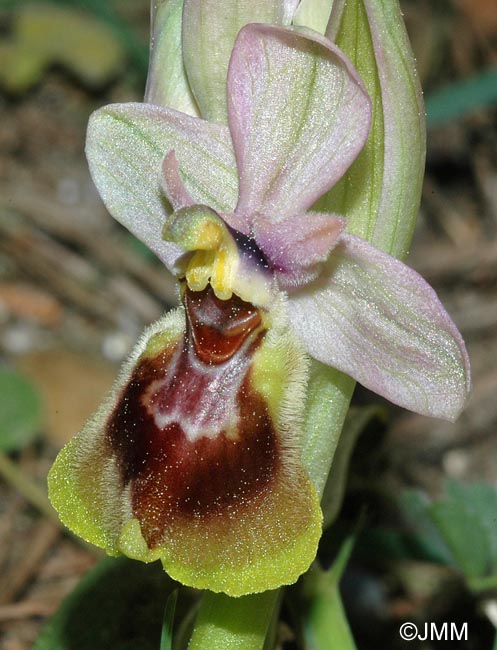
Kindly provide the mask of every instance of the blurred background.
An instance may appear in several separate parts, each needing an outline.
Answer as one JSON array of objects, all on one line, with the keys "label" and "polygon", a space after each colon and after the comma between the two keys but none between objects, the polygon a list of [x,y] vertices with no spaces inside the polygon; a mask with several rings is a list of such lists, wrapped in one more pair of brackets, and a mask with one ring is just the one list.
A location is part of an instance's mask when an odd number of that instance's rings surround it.
[{"label": "blurred background", "polygon": [[[142,329],[176,302],[173,281],[147,250],[108,216],[91,182],[84,157],[85,130],[89,114],[102,104],[142,100],[148,57],[149,8],[147,0],[47,0],[32,2],[0,0],[0,650],[31,649],[45,622],[88,569],[97,562],[99,556],[63,532],[46,499],[46,474],[59,448],[76,433],[101,400]],[[338,541],[355,527],[360,512],[363,521],[342,586],[346,608],[359,649],[404,648],[397,631],[404,620],[469,622],[468,641],[411,642],[410,648],[458,648],[492,650],[497,620],[497,40],[497,0],[401,0],[427,102],[429,131],[427,171],[419,220],[408,262],[434,286],[467,341],[473,367],[474,391],[470,405],[456,425],[404,413],[358,387],[348,425],[358,445],[342,452],[344,466],[351,465],[339,518],[325,534],[320,552],[323,566],[332,561]],[[279,648],[300,648],[290,608],[286,608],[278,630]]]}]

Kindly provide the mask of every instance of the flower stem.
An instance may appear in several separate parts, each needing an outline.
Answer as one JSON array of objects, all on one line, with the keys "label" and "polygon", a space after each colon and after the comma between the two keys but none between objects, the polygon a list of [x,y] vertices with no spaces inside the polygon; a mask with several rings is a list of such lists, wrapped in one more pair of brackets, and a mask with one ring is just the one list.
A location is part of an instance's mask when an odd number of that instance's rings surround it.
[{"label": "flower stem", "polygon": [[322,495],[332,464],[335,452],[340,438],[355,384],[354,380],[336,370],[316,361],[312,361],[308,386],[304,427],[304,438],[303,461],[305,467],[319,494]]},{"label": "flower stem", "polygon": [[34,482],[25,476],[25,475],[16,463],[11,460],[4,453],[0,452],[0,475],[5,481],[9,485],[19,492],[24,498],[29,503],[42,513],[45,516],[60,525],[59,519],[57,514],[51,505],[44,491]]},{"label": "flower stem", "polygon": [[218,648],[225,650],[262,650],[274,608],[278,600],[278,590],[236,598],[232,598],[222,594],[215,594],[211,592],[205,592],[188,650],[204,650]]},{"label": "flower stem", "polygon": [[[44,490],[39,487],[36,483],[26,476],[20,468],[17,463],[13,462],[6,454],[0,452],[0,476],[9,485],[19,493],[32,506],[38,510],[41,514],[61,527],[62,525],[57,513],[51,504]],[[68,530],[64,531],[71,536],[75,541],[93,555],[101,557],[102,553],[99,549],[89,544],[79,537]]]},{"label": "flower stem", "polygon": [[497,589],[497,575],[490,575],[488,576],[479,577],[473,578],[468,578],[467,583],[471,591],[475,593]]}]

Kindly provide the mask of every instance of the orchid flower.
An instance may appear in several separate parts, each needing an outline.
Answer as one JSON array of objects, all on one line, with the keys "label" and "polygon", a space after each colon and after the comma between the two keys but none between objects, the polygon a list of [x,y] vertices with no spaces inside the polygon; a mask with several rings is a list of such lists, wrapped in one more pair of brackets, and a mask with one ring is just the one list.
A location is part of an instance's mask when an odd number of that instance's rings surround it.
[{"label": "orchid flower", "polygon": [[313,211],[313,204],[340,180],[360,152],[369,134],[372,102],[351,63],[335,45],[315,32],[251,23],[240,31],[231,55],[227,77],[228,127],[152,104],[117,104],[96,111],[89,125],[87,153],[93,178],[110,212],[153,250],[178,280],[182,306],[147,329],[125,366],[110,396],[86,426],[60,453],[49,478],[51,498],[66,526],[112,555],[123,554],[148,562],[159,558],[170,575],[184,584],[237,595],[268,590],[295,581],[314,559],[322,525],[319,497],[302,464],[303,418],[310,357],[344,372],[396,404],[427,415],[455,419],[463,407],[469,390],[469,362],[462,338],[431,287],[408,266],[347,231],[347,217]]}]

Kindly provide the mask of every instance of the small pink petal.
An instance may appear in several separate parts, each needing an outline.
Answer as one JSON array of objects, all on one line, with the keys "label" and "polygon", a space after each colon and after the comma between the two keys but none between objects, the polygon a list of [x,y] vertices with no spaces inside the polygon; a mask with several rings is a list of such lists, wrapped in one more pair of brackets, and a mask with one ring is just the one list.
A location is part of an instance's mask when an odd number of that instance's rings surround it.
[{"label": "small pink petal", "polygon": [[236,212],[250,223],[257,214],[275,222],[304,212],[341,177],[360,151],[368,135],[371,117],[370,99],[349,61],[331,42],[316,33],[311,35],[276,26],[249,24],[240,31],[232,53],[228,75],[228,109],[230,128],[234,144],[240,180],[240,194]]},{"label": "small pink petal", "polygon": [[234,212],[228,213],[219,213],[225,223],[229,226],[235,230],[248,236],[250,232],[249,226],[246,221]]},{"label": "small pink petal", "polygon": [[193,206],[195,202],[183,183],[180,176],[178,162],[174,151],[172,149],[165,157],[162,163],[162,174],[161,185],[164,193],[175,211],[185,207]]},{"label": "small pink petal", "polygon": [[[170,151],[165,157],[162,163],[162,171],[161,186],[164,194],[167,198],[175,211],[185,207],[189,207],[195,205],[196,203],[181,179],[178,162],[174,151]],[[233,212],[220,215],[225,222],[232,228],[247,235],[248,233],[247,224]]]},{"label": "small pink petal", "polygon": [[345,226],[345,221],[335,216],[319,213],[308,213],[287,218],[284,222],[274,223],[268,219],[261,217],[254,223],[254,237],[258,246],[264,253],[271,265],[275,270],[280,288],[289,288],[309,281],[315,278],[319,272],[321,264],[328,256]]},{"label": "small pink petal", "polygon": [[177,259],[184,252],[177,246],[162,239],[161,232],[168,213],[160,186],[160,169],[164,155],[173,149],[180,162],[185,185],[196,203],[206,204],[221,212],[233,212],[238,194],[238,182],[233,151],[228,129],[163,107],[139,103],[111,105],[100,109],[91,116],[88,128],[86,152],[92,177],[107,208],[114,218],[127,228],[147,246],[172,270]]},{"label": "small pink petal", "polygon": [[382,252],[356,236],[344,234],[330,257],[327,269],[314,284],[290,296],[290,320],[311,356],[350,375],[365,386],[399,405],[422,414],[454,420],[464,407],[471,387],[469,359],[462,337],[432,288],[414,271],[396,259]]}]

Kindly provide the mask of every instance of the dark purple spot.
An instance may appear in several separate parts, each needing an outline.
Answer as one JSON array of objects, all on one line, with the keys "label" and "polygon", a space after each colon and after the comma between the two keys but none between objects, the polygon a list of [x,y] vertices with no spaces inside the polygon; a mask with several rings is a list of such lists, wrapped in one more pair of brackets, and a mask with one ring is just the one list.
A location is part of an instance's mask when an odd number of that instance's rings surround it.
[{"label": "dark purple spot", "polygon": [[267,258],[264,253],[259,247],[253,238],[240,232],[228,227],[238,246],[239,250],[245,258],[252,260],[254,264],[263,269],[269,269],[270,265]]}]

